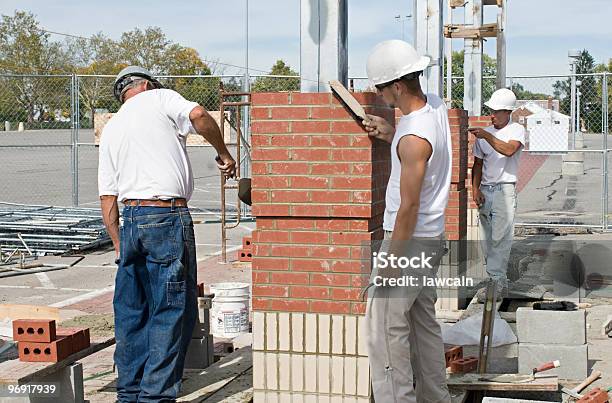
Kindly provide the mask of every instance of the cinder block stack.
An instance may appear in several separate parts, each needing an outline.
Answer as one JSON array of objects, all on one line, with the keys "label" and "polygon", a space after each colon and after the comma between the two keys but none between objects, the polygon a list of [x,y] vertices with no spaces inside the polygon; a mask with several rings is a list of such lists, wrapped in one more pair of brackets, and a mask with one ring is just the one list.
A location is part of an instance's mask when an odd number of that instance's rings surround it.
[{"label": "cinder block stack", "polygon": [[90,347],[90,339],[89,328],[57,328],[55,320],[43,319],[20,319],[13,321],[13,339],[18,342],[19,359],[22,361],[35,362],[58,362],[77,352]]},{"label": "cinder block stack", "polygon": [[560,360],[561,366],[547,372],[551,375],[556,375],[563,379],[583,379],[587,376],[588,346],[586,342],[586,314],[585,310],[567,311],[552,311],[534,310],[530,308],[519,308],[516,313],[517,333],[519,344],[519,373],[530,374],[532,369],[545,362],[556,360]]},{"label": "cinder block stack", "polygon": [[238,260],[241,262],[251,262],[252,260],[252,239],[249,235],[248,237],[244,236],[242,242],[242,248],[238,253]]},{"label": "cinder block stack", "polygon": [[212,295],[204,295],[204,286],[201,282],[198,286],[198,317],[192,334],[192,338],[188,349],[185,361],[185,368],[198,369],[206,368],[214,363],[214,343],[213,336],[210,332],[210,310],[212,306]]}]

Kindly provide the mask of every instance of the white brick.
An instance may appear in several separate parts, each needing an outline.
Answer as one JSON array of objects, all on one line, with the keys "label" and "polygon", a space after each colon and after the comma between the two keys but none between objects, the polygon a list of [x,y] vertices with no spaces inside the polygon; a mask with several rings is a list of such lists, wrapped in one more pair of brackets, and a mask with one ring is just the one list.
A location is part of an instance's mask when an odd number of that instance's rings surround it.
[{"label": "white brick", "polygon": [[358,402],[357,397],[351,396],[344,396],[343,399],[343,403],[356,403]]},{"label": "white brick", "polygon": [[266,403],[266,393],[263,391],[259,391],[255,390],[253,394],[253,403]]},{"label": "white brick", "polygon": [[263,352],[259,352],[255,351],[252,358],[253,360],[253,385],[254,389],[265,389],[265,355]]},{"label": "white brick", "polygon": [[357,399],[357,403],[370,403],[370,398],[368,397],[358,397]]},{"label": "white brick", "polygon": [[366,323],[365,316],[359,316],[358,321],[358,355],[363,356],[368,356],[367,347],[367,338]]},{"label": "white brick", "polygon": [[331,399],[331,403],[343,403],[343,398],[340,394],[340,396],[336,395],[332,395]]},{"label": "white brick", "polygon": [[291,390],[294,391],[300,392],[304,390],[304,355],[296,354],[291,356]]},{"label": "white brick", "polygon": [[318,344],[319,342],[318,351],[319,353],[328,354],[330,351],[330,343],[331,333],[330,328],[331,324],[331,319],[330,315],[320,314],[318,317]]},{"label": "white brick", "polygon": [[276,392],[266,392],[266,395],[267,403],[277,403],[281,402],[279,400],[278,393]]},{"label": "white brick", "polygon": [[330,396],[328,395],[318,395],[318,403],[330,403]]},{"label": "white brick", "polygon": [[574,311],[551,311],[535,310],[528,308],[518,308],[516,312],[516,317],[517,335],[519,343],[537,343],[550,344],[581,345],[586,343],[586,311],[581,309]]},{"label": "white brick", "polygon": [[278,390],[278,375],[277,354],[275,353],[266,353],[266,389],[271,390]]},{"label": "white brick", "polygon": [[367,357],[357,357],[357,395],[362,396],[369,396],[370,376],[370,372],[369,361]]},{"label": "white brick", "polygon": [[291,325],[292,351],[296,352],[300,352],[304,351],[303,340],[304,336],[304,315],[300,313],[291,313]]},{"label": "white brick", "polygon": [[304,397],[302,394],[292,393],[292,398],[291,402],[294,403],[304,403]]},{"label": "white brick", "polygon": [[281,351],[290,351],[290,313],[278,313],[278,327],[279,331],[278,340],[278,349]]},{"label": "white brick", "polygon": [[307,392],[317,392],[317,375],[316,377],[317,370],[317,355],[304,355],[304,371],[305,377],[304,390]]},{"label": "white brick", "polygon": [[278,346],[277,323],[277,313],[266,313],[266,351],[270,351],[277,350]]},{"label": "white brick", "polygon": [[280,403],[284,403],[291,402],[291,394],[288,392],[280,392],[279,395],[279,401]]},{"label": "white brick", "polygon": [[332,354],[343,354],[344,334],[344,315],[332,315]]},{"label": "white brick", "polygon": [[286,391],[290,390],[291,376],[291,359],[289,354],[278,354],[278,370],[279,368],[278,374],[279,382],[278,389],[281,390],[286,390]]},{"label": "white brick", "polygon": [[265,339],[265,312],[253,312],[253,350],[264,350],[265,346],[264,347]]},{"label": "white brick", "polygon": [[330,375],[330,370],[331,360],[329,356],[320,355],[318,358],[318,393],[330,393],[330,386],[331,382]]},{"label": "white brick", "polygon": [[332,371],[331,376],[332,380],[331,384],[331,388],[332,393],[343,393],[344,364],[343,357],[339,356],[332,356]]},{"label": "white brick", "polygon": [[357,361],[356,357],[344,357],[344,393],[348,395],[356,395],[357,365]]},{"label": "white brick", "polygon": [[304,403],[317,403],[318,397],[317,395],[311,394],[307,394],[305,395],[304,396]]},{"label": "white brick", "polygon": [[345,353],[348,355],[356,355],[357,351],[357,316],[345,316],[345,331],[344,329],[345,337]]},{"label": "white brick", "polygon": [[305,314],[305,351],[315,353],[317,346],[317,314]]}]

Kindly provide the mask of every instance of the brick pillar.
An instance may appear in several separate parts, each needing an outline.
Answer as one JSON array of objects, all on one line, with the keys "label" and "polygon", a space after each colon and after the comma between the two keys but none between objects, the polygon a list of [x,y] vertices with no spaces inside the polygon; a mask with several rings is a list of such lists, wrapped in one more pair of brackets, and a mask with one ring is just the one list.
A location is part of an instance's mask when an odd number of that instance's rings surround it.
[{"label": "brick pillar", "polygon": [[[443,258],[438,275],[445,278],[466,275],[467,246],[465,241],[467,232],[467,215],[468,193],[466,187],[468,156],[468,122],[467,111],[460,109],[450,109],[448,112],[451,135],[452,149],[452,171],[448,205],[445,212],[445,230],[446,236],[449,241],[449,253]],[[455,311],[463,308],[465,303],[463,295],[456,287],[446,287],[438,290],[438,300],[436,307],[439,316],[444,316],[444,311]]]},{"label": "brick pillar", "polygon": [[[320,397],[333,401],[370,402],[369,368],[362,325],[365,303],[358,298],[364,284],[362,243],[381,238],[385,190],[390,170],[389,145],[370,138],[329,93],[268,93],[252,95],[252,185],[253,215],[257,217],[257,227],[253,234],[253,381],[255,402],[285,402],[295,398],[305,402]],[[354,94],[370,113],[383,116],[393,123],[394,112],[372,93]]]}]

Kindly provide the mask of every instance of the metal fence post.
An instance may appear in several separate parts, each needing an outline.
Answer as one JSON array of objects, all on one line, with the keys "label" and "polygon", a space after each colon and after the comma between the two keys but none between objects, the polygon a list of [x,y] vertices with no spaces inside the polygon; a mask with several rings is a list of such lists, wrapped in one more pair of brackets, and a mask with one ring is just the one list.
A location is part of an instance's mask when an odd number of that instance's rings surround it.
[{"label": "metal fence post", "polygon": [[603,223],[604,230],[608,230],[608,213],[609,191],[608,182],[609,178],[608,171],[608,160],[607,156],[608,152],[608,118],[608,99],[607,76],[608,73],[604,72],[602,79],[602,111],[603,121],[602,127],[603,139],[604,159],[604,163],[603,167],[604,171],[603,203],[603,209],[604,212],[602,224]]},{"label": "metal fence post", "polygon": [[78,187],[78,137],[79,115],[79,110],[78,83],[78,79],[74,73],[71,77],[70,100],[71,98],[71,167],[72,189],[72,206],[78,206],[79,202]]}]

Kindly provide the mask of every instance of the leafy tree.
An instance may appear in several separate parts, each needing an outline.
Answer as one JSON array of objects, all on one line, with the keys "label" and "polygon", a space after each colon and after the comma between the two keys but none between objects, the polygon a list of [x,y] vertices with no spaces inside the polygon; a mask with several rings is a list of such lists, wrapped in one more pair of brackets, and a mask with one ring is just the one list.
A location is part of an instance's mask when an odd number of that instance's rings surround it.
[{"label": "leafy tree", "polygon": [[[299,91],[300,87],[300,79],[297,77],[286,78],[272,77],[258,77],[253,84],[251,88],[252,92],[267,92],[290,91]],[[271,69],[269,75],[292,76],[298,76],[299,74],[291,69],[291,67],[282,60],[278,59]]]},{"label": "leafy tree", "polygon": [[525,90],[524,86],[518,83],[513,83],[510,88],[515,94],[518,100],[544,100],[548,99],[549,95],[542,93],[536,93],[526,90]]},{"label": "leafy tree", "polygon": [[[452,72],[452,108],[463,108],[464,82],[464,50],[460,51],[453,51],[451,60],[452,64],[451,68]],[[482,76],[485,77],[496,76],[496,60],[485,54],[483,55],[482,63],[483,61]],[[489,97],[495,90],[495,79],[487,78],[483,78],[482,83],[482,98],[485,99]]]},{"label": "leafy tree", "polygon": [[[576,78],[582,82],[579,88],[580,94],[580,112],[581,120],[588,132],[601,132],[602,128],[601,123],[602,110],[601,99],[601,93],[597,87],[601,88],[601,84],[595,76],[580,76]],[[560,104],[560,108],[561,112],[569,115],[571,112],[571,78],[564,80],[560,80],[553,84],[554,95],[561,99]],[[595,60],[585,48],[580,54],[576,64],[576,74],[586,74],[595,72]]]}]

